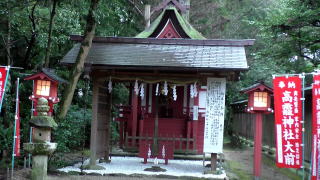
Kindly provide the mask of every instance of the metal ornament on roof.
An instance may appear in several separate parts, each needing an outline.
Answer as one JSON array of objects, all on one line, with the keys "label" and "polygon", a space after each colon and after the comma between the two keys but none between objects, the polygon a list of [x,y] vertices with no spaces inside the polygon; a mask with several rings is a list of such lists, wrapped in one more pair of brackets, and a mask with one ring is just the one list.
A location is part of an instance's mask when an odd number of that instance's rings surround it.
[{"label": "metal ornament on roof", "polygon": [[111,93],[112,91],[112,85],[111,76],[108,83],[108,92]]},{"label": "metal ornament on roof", "polygon": [[135,81],[134,90],[137,96],[139,94],[139,90],[138,81],[137,80]]},{"label": "metal ornament on roof", "polygon": [[166,80],[164,83],[164,86],[163,91],[165,96],[169,95],[168,94],[168,85]]},{"label": "metal ornament on roof", "polygon": [[159,83],[157,83],[156,87],[156,91],[155,95],[158,96],[159,96]]},{"label": "metal ornament on roof", "polygon": [[174,85],[173,88],[173,100],[176,101],[177,99],[176,85]]},{"label": "metal ornament on roof", "polygon": [[144,94],[145,96],[144,91],[144,83],[142,83],[140,87],[140,95],[141,99],[144,99]]}]

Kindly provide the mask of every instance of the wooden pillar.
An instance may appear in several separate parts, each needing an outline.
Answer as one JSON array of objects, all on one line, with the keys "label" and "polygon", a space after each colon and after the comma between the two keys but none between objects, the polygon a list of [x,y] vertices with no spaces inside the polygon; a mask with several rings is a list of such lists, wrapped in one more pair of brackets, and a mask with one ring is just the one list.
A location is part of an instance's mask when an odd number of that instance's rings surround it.
[{"label": "wooden pillar", "polygon": [[[193,143],[194,143],[193,145],[193,149],[196,150],[197,148],[197,132],[198,126],[199,116],[200,112],[199,114],[199,98],[200,94],[198,93],[197,97],[194,98],[194,106],[197,106],[198,108],[198,116],[197,118],[198,120],[193,120],[192,125],[192,136],[194,140]],[[198,90],[201,88],[197,87]],[[200,92],[199,90],[198,92]]]},{"label": "wooden pillar", "polygon": [[97,143],[97,134],[98,122],[97,118],[98,110],[98,92],[99,86],[98,88],[98,83],[97,79],[93,78],[94,79],[93,83],[93,87],[92,104],[92,118],[91,125],[90,144],[90,166],[92,166],[96,165],[96,161]]},{"label": "wooden pillar", "polygon": [[148,28],[149,28],[150,24],[151,10],[151,6],[147,4],[148,5],[145,5],[144,17],[145,21],[145,27]]},{"label": "wooden pillar", "polygon": [[[145,119],[140,119],[139,122],[139,136],[142,137],[143,135],[144,120]],[[141,137],[139,140],[139,147],[141,145],[142,139]]]},{"label": "wooden pillar", "polygon": [[152,95],[153,89],[153,84],[149,84],[148,93],[149,91],[148,98],[148,113],[152,113],[152,107],[153,93]]},{"label": "wooden pillar", "polygon": [[255,126],[254,143],[254,177],[255,179],[259,179],[261,175],[261,158],[262,140],[262,113],[256,113]]},{"label": "wooden pillar", "polygon": [[119,128],[119,132],[120,138],[119,136],[120,140],[120,148],[123,148],[124,138],[124,124],[123,120],[121,120],[119,126],[120,126]]},{"label": "wooden pillar", "polygon": [[217,166],[216,163],[217,165],[217,153],[211,153],[211,171],[215,171]]},{"label": "wooden pillar", "polygon": [[184,115],[188,115],[187,111],[188,105],[188,86],[186,85],[184,85],[184,89],[183,102],[183,113]]},{"label": "wooden pillar", "polygon": [[110,139],[111,133],[110,129],[111,130],[110,126],[112,119],[112,114],[111,110],[112,106],[112,95],[110,92],[107,96],[107,100],[106,117],[106,145],[104,160],[107,162],[109,162],[110,150],[110,143],[111,137]]},{"label": "wooden pillar", "polygon": [[193,142],[193,150],[198,152],[197,143],[197,135],[198,125],[198,121],[193,121],[192,124],[192,132],[193,130],[192,135],[194,141]]},{"label": "wooden pillar", "polygon": [[137,134],[137,123],[138,123],[137,119],[138,103],[138,97],[134,91],[134,89],[132,89],[132,105],[131,103],[132,107],[132,130],[131,134],[132,136],[136,136]]},{"label": "wooden pillar", "polygon": [[155,110],[154,108],[155,113],[155,117],[154,130],[153,145],[153,155],[157,155],[158,153],[158,139],[159,133],[158,135],[159,119],[159,112],[158,108],[159,108],[158,96],[155,96]]}]

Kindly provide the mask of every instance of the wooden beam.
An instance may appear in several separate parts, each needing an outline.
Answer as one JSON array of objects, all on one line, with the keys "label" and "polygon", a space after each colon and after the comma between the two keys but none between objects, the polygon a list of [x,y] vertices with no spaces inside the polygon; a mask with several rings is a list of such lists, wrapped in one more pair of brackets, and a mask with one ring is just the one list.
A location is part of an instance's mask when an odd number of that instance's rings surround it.
[{"label": "wooden beam", "polygon": [[153,147],[153,151],[151,152],[155,153],[152,155],[158,155],[158,145],[159,129],[159,104],[158,100],[159,100],[158,96],[155,96],[155,108],[154,113],[155,111],[155,116],[154,121],[155,119],[154,126],[154,130]]},{"label": "wooden beam", "polygon": [[[148,38],[116,37],[99,37],[95,36],[93,40],[94,43],[112,43],[141,44],[157,44],[178,45],[189,45],[210,46],[252,46],[254,43],[255,39],[206,39],[202,40],[200,39],[164,39]],[[83,36],[79,35],[70,35],[70,39],[74,41],[80,42],[83,40]]]}]

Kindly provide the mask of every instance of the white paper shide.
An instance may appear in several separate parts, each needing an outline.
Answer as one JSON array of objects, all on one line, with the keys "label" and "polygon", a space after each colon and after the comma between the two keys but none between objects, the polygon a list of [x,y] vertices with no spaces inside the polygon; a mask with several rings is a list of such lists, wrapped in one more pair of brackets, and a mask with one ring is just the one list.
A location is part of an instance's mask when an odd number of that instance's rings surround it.
[{"label": "white paper shide", "polygon": [[206,107],[205,125],[204,138],[204,150],[202,150],[206,153],[222,153],[223,143],[223,136],[224,120],[225,104],[226,82],[226,78],[207,78],[207,84]]}]

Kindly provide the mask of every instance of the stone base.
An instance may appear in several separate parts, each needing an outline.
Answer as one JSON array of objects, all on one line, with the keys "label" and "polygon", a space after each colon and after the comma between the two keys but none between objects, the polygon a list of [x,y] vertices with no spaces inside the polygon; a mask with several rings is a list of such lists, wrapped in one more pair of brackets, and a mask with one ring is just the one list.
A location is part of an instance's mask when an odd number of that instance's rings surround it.
[{"label": "stone base", "polygon": [[43,143],[24,143],[24,149],[25,151],[30,153],[34,155],[48,155],[52,154],[55,150],[57,146],[57,143],[45,142]]},{"label": "stone base", "polygon": [[158,172],[166,172],[166,169],[164,169],[159,166],[152,166],[151,168],[147,168],[143,170],[145,171]]},{"label": "stone base", "polygon": [[104,170],[105,168],[101,166],[97,165],[88,165],[84,166],[84,169],[87,170]]},{"label": "stone base", "polygon": [[46,180],[47,178],[47,168],[48,156],[44,155],[34,155],[32,161],[32,167],[31,176],[31,180]]},{"label": "stone base", "polygon": [[101,159],[100,158],[99,163],[111,163],[111,159],[107,160],[103,159]]}]

